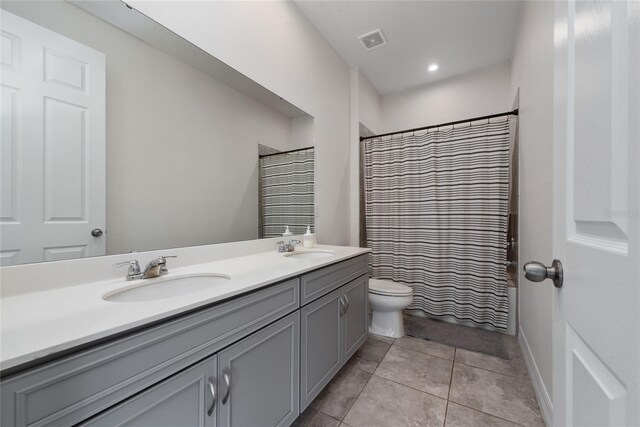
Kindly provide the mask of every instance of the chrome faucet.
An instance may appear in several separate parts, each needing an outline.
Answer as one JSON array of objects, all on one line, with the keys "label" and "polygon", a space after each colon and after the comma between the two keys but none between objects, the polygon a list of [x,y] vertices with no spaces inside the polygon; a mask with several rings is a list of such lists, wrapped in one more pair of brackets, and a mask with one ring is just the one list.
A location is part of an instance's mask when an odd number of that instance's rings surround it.
[{"label": "chrome faucet", "polygon": [[175,258],[178,256],[161,256],[147,263],[144,271],[142,271],[137,260],[131,260],[114,264],[115,267],[129,266],[126,278],[127,281],[152,278],[168,274],[168,270],[166,266],[166,258]]},{"label": "chrome faucet", "polygon": [[293,239],[286,243],[284,241],[280,241],[276,244],[278,244],[278,252],[281,253],[292,252],[296,249],[295,248],[296,245],[301,243],[298,239]]},{"label": "chrome faucet", "polygon": [[161,256],[149,262],[145,268],[142,279],[143,278],[145,279],[157,277],[168,274],[168,270],[166,266],[166,258],[177,258],[177,256]]}]

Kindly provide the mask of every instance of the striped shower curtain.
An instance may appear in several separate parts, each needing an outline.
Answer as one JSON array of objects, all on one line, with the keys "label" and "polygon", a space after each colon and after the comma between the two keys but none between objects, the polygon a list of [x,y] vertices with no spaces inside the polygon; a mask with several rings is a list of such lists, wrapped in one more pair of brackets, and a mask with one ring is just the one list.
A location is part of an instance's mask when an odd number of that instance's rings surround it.
[{"label": "striped shower curtain", "polygon": [[314,226],[314,148],[294,151],[274,154],[261,157],[259,163],[259,221],[260,237],[264,238],[281,236],[287,224],[293,234],[303,234],[308,226]]},{"label": "striped shower curtain", "polygon": [[420,311],[429,316],[506,330],[508,319],[508,303],[506,277],[506,242],[508,211],[509,167],[509,121],[504,119],[497,122],[473,123],[415,134],[398,134],[388,137],[375,137],[364,141],[364,178],[367,246],[371,249],[372,277],[403,283],[412,287],[414,295],[409,311]]}]

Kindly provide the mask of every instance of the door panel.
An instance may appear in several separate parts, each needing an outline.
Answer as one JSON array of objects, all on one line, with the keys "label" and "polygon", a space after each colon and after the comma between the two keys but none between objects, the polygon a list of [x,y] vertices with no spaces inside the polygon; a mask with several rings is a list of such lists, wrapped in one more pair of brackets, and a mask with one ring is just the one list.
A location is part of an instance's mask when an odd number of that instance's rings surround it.
[{"label": "door panel", "polygon": [[639,159],[640,77],[640,4],[636,1],[556,2],[554,101],[554,257],[563,260],[565,275],[564,285],[554,293],[554,424],[559,426],[572,425],[640,425],[640,177],[637,166]]},{"label": "door panel", "polygon": [[368,335],[369,312],[368,301],[368,275],[365,275],[349,283],[343,287],[343,294],[347,299],[348,307],[343,316],[343,353],[342,360],[344,364],[357,350],[366,339]]},{"label": "door panel", "polygon": [[216,356],[213,356],[131,398],[81,425],[86,426],[135,426],[164,427],[187,426],[216,427],[216,411],[210,387],[215,386]]},{"label": "door panel", "polygon": [[[295,312],[235,344],[219,353],[218,381],[219,387],[218,404],[219,426],[255,427],[276,426],[287,426],[295,420],[299,414],[298,396],[299,390],[299,347],[300,327],[299,312]],[[225,374],[228,375],[230,386],[226,385]],[[228,401],[223,402],[228,392]]]},{"label": "door panel", "polygon": [[301,358],[300,381],[300,410],[304,410],[338,371],[342,365],[342,333],[343,329],[341,317],[341,306],[340,299],[342,295],[342,287],[304,307],[300,310],[301,316]]},{"label": "door panel", "polygon": [[2,17],[2,59],[1,92],[2,104],[1,161],[2,170],[0,226],[0,266],[105,254],[105,237],[92,237],[92,228],[105,229],[105,58],[104,54],[3,10]]},{"label": "door panel", "polygon": [[84,177],[84,162],[83,155],[86,151],[84,134],[86,134],[86,108],[74,105],[57,99],[44,98],[44,179],[45,223],[52,223],[66,221],[86,221],[86,200],[84,186],[86,181]]}]

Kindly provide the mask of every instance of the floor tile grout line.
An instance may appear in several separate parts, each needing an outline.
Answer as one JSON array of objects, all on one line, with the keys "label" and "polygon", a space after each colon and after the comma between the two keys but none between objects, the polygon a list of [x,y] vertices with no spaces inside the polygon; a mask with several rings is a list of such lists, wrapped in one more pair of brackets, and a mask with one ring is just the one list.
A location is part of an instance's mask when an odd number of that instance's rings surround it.
[{"label": "floor tile grout line", "polygon": [[444,414],[443,427],[447,426],[446,425],[446,420],[448,412],[448,408],[450,400],[449,400],[451,392],[452,384],[453,373],[455,365],[455,358],[457,350],[457,349],[458,348],[454,347],[453,363],[452,364],[450,378],[449,387],[446,400],[445,415]]},{"label": "floor tile grout line", "polygon": [[[373,376],[379,365],[387,354],[389,350],[393,345],[395,337],[387,349],[385,353],[377,364],[375,368],[363,386],[347,409],[343,417],[339,421],[342,423],[352,408],[355,403],[362,393],[362,392],[368,384],[370,380]],[[360,369],[359,370],[363,372],[367,372]],[[382,340],[377,340],[383,342],[387,343]],[[355,370],[359,368],[354,367]],[[377,338],[372,338],[375,339]]]},{"label": "floor tile grout line", "polygon": [[480,367],[466,363],[461,362],[456,360],[454,360],[454,364],[456,363],[467,366],[472,368],[479,369],[484,371],[506,376],[512,378],[519,379],[528,378],[527,376],[523,377],[524,376],[505,374],[505,373]]},{"label": "floor tile grout line", "polygon": [[436,395],[432,393],[427,392],[423,390],[418,389],[412,386],[387,378],[380,375],[376,375],[375,373],[371,375],[373,376],[374,375],[379,378],[385,380],[389,381],[394,383],[411,389],[428,395],[446,401],[447,399],[441,396]]},{"label": "floor tile grout line", "polygon": [[[378,377],[395,383],[412,389],[414,390],[446,401],[446,399],[442,397],[413,387],[409,385],[405,384],[399,382],[382,376],[375,373],[380,364],[381,364],[393,345],[392,343],[385,353],[385,354],[376,367],[372,375],[374,375]],[[440,359],[447,360],[451,362],[451,368],[453,372],[454,360],[450,359],[446,359],[439,357]],[[421,354],[427,354],[418,351],[414,351]],[[454,351],[454,357],[455,355],[455,349]],[[432,357],[438,357],[437,355]],[[395,343],[395,338],[394,341]],[[399,347],[401,346],[396,346]]]},{"label": "floor tile grout line", "polygon": [[411,348],[393,344],[392,347],[394,346],[398,348],[415,352],[425,355],[438,358],[439,359],[448,360],[446,361],[454,362],[454,360],[452,357],[451,359],[440,356],[435,355]]},{"label": "floor tile grout line", "polygon": [[[394,340],[392,345],[395,345],[396,347],[405,348],[408,350],[418,351],[416,352],[420,353],[425,354],[429,356],[437,357],[441,359],[449,360],[453,360],[453,358],[450,359],[448,358],[436,355],[436,354],[429,353],[425,352],[427,351],[417,350],[413,348],[398,344],[396,344],[396,340]],[[401,338],[412,338],[418,340],[428,341],[436,344],[455,349],[457,347],[451,347],[451,346],[434,341],[428,340],[421,338],[412,337],[408,335],[405,335],[405,336]],[[455,350],[454,352],[454,358],[455,356]]]},{"label": "floor tile grout line", "polygon": [[[450,400],[450,392],[447,401],[452,402],[459,405],[478,412],[500,419],[516,425],[523,425],[519,423],[514,421],[512,421],[492,413],[486,412],[480,409],[472,407],[454,400]],[[485,369],[459,362],[460,361],[454,361],[454,369],[456,363],[469,367],[500,375],[506,376],[510,378],[518,379],[522,379],[522,377],[511,376],[506,374]],[[528,377],[524,377],[527,379],[531,380]]]},{"label": "floor tile grout line", "polygon": [[[364,373],[369,374],[369,379],[368,377],[362,388],[358,393],[351,404],[347,409],[342,417],[343,418],[338,418],[332,415],[325,412],[321,409],[314,409],[342,423],[344,419],[355,402],[362,392],[364,388],[368,383],[370,379],[373,374],[365,371],[354,366],[354,367],[351,368],[354,369]],[[346,367],[346,362],[345,365]]]},{"label": "floor tile grout line", "polygon": [[[444,357],[436,355],[412,348],[395,344],[395,340],[393,345],[392,343],[392,346],[396,346],[396,347],[414,351],[418,352],[422,354],[428,355],[434,357],[440,358],[441,359],[453,361],[454,360],[453,358],[451,359]],[[455,356],[455,351],[454,354]]]},{"label": "floor tile grout line", "polygon": [[[343,424],[344,420],[357,400],[360,396],[362,392],[367,385],[373,375],[374,374],[370,374],[362,388],[355,397],[345,412],[345,413],[340,421]],[[365,372],[367,371],[362,371]]]},{"label": "floor tile grout line", "polygon": [[500,416],[485,412],[476,408],[471,407],[465,404],[455,401],[450,401],[455,404],[480,413],[505,421],[518,426],[522,426],[525,427],[526,425],[513,421],[507,419]]},{"label": "floor tile grout line", "polygon": [[[444,357],[406,346],[403,346],[395,343],[395,338],[392,345],[397,347],[414,351],[424,354],[442,359],[455,361],[455,352],[459,348],[450,346],[438,342],[426,339],[419,338],[408,336],[404,336],[409,338],[420,339],[444,346],[454,348],[454,358],[451,359]],[[498,358],[502,360],[510,361],[513,360],[512,358],[508,359],[503,359],[489,354],[466,349],[460,348],[462,350],[467,351],[473,353],[477,353],[485,356]],[[492,372],[499,373],[509,376],[520,377],[516,375],[511,375],[479,367],[465,363],[459,362],[463,364]]]}]

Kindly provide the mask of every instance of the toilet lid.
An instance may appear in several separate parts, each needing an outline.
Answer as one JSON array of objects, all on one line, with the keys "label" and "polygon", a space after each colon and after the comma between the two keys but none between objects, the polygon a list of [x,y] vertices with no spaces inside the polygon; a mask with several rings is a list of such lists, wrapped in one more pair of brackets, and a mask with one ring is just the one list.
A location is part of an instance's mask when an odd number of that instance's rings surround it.
[{"label": "toilet lid", "polygon": [[370,293],[382,295],[395,296],[408,296],[412,295],[412,288],[401,284],[385,280],[369,279],[369,289]]}]

